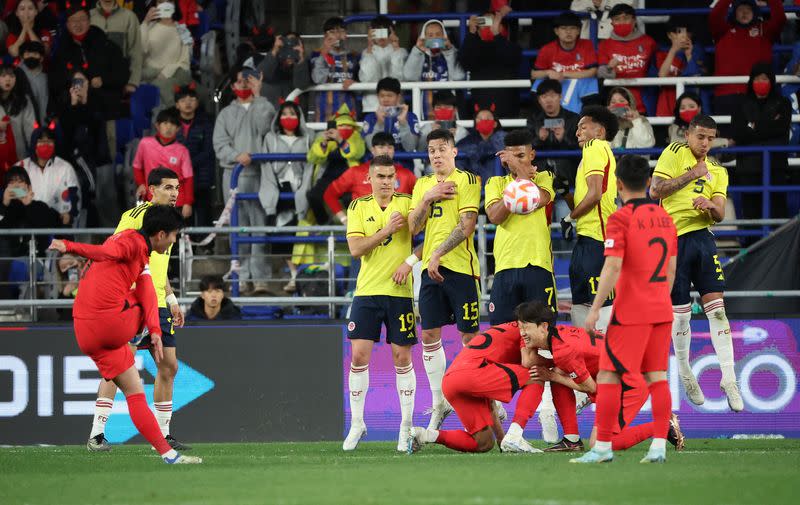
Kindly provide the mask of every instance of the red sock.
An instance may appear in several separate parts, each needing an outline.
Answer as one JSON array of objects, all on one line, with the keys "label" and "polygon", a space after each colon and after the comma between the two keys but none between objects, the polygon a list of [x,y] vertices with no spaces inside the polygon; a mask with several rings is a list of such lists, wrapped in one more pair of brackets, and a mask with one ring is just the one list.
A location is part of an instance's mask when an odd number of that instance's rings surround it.
[{"label": "red sock", "polygon": [[669,424],[671,413],[671,395],[667,381],[664,380],[651,383],[649,389],[651,400],[653,423],[653,438],[661,438],[666,439],[669,429]]},{"label": "red sock", "polygon": [[632,426],[627,426],[618,434],[613,437],[612,442],[612,450],[624,450],[632,447],[645,440],[653,436],[653,422]]},{"label": "red sock", "polygon": [[597,391],[596,417],[597,435],[597,440],[603,442],[610,442],[613,437],[613,432],[621,407],[621,396],[622,388],[620,383],[614,384],[597,384]]},{"label": "red sock", "polygon": [[476,440],[471,435],[464,431],[460,430],[441,430],[437,438],[436,443],[440,444],[452,449],[463,452],[477,452],[478,446]]},{"label": "red sock", "polygon": [[561,423],[564,435],[577,435],[579,434],[576,410],[576,399],[573,390],[563,385],[551,382],[551,390],[553,399],[553,403]]},{"label": "red sock", "polygon": [[524,429],[529,419],[533,416],[541,401],[544,389],[544,384],[534,382],[522,388],[515,407],[513,422],[516,423]]},{"label": "red sock", "polygon": [[127,402],[130,415],[133,422],[140,434],[162,455],[170,451],[171,448],[165,439],[152,412],[149,408],[146,401],[144,393],[138,393],[126,397]]}]

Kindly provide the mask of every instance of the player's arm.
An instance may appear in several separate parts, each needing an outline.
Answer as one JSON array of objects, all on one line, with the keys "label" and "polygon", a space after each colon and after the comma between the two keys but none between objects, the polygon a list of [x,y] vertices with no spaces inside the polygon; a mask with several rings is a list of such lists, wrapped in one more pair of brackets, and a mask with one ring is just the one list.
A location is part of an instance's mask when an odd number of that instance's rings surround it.
[{"label": "player's arm", "polygon": [[586,177],[587,191],[586,195],[580,203],[574,207],[570,214],[570,218],[575,220],[587,214],[599,204],[603,195],[602,187],[603,175],[597,174],[591,174]]},{"label": "player's arm", "polygon": [[549,363],[549,361],[538,353],[538,349],[534,348],[530,349],[526,347],[521,347],[521,366],[526,368],[530,368],[536,365],[545,365]]},{"label": "player's arm", "polygon": [[417,188],[422,180],[420,178],[415,186],[412,198],[412,208],[408,215],[408,223],[412,236],[418,234],[424,229],[428,219],[430,208],[433,203],[443,199],[454,199],[456,196],[456,189],[455,184],[451,181],[445,181],[437,184],[423,194],[420,194],[421,190]]},{"label": "player's arm", "polygon": [[392,213],[388,222],[381,230],[370,236],[364,236],[363,231],[359,231],[350,225],[354,210],[348,210],[348,226],[347,239],[349,250],[354,258],[359,258],[369,253],[384,242],[389,236],[403,228],[407,224],[401,213],[397,212]]},{"label": "player's arm", "polygon": [[623,260],[623,256],[613,256],[607,255],[601,272],[595,297],[589,313],[586,317],[584,326],[587,331],[594,331],[595,325],[599,318],[599,312],[611,292],[614,288],[620,275]]},{"label": "player's arm", "polygon": [[50,244],[49,249],[53,249],[63,253],[72,253],[94,261],[102,262],[105,261],[117,261],[124,260],[131,257],[135,251],[135,245],[126,237],[113,240],[107,240],[101,245],[95,245],[65,240],[54,239]]},{"label": "player's arm", "polygon": [[459,218],[459,222],[448,237],[434,250],[432,256],[439,259],[451,251],[468,237],[474,233],[477,221],[477,212],[473,211],[468,211],[460,214]]},{"label": "player's arm", "polygon": [[400,286],[405,283],[408,276],[412,271],[414,266],[421,260],[422,256],[423,244],[419,244],[413,251],[411,255],[399,265],[392,276],[393,281]]},{"label": "player's arm", "polygon": [[499,225],[503,223],[511,214],[510,210],[505,206],[502,200],[498,200],[486,206],[486,214],[489,220],[492,224]]},{"label": "player's arm", "polygon": [[149,269],[149,265],[145,265],[145,268],[137,279],[136,283],[135,296],[144,310],[144,317],[145,325],[149,331],[153,348],[154,359],[158,363],[163,357],[163,349],[161,341],[161,330],[157,298]]},{"label": "player's arm", "polygon": [[662,155],[652,177],[650,191],[650,197],[656,199],[663,199],[669,196],[690,184],[695,180],[709,173],[705,161],[698,161],[696,165],[690,170],[676,177],[667,178],[666,173],[660,170],[661,162],[664,155]]},{"label": "player's arm", "polygon": [[725,198],[721,196],[713,196],[711,200],[701,196],[699,196],[693,200],[693,207],[698,210],[707,211],[715,222],[721,222],[725,217]]},{"label": "player's arm", "polygon": [[173,290],[168,279],[166,279],[165,286],[165,300],[172,316],[174,326],[183,327],[184,323],[184,316]]},{"label": "player's arm", "polygon": [[582,382],[577,382],[571,378],[558,368],[551,370],[544,366],[535,366],[531,371],[531,377],[539,380],[553,382],[561,384],[574,390],[583,392],[589,394],[595,394],[597,386],[595,381],[590,375]]}]

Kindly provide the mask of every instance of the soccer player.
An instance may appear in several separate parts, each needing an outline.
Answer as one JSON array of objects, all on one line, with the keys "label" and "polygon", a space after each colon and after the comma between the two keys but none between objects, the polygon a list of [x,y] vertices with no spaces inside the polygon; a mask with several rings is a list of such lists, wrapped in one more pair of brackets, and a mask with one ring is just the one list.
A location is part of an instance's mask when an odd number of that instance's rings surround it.
[{"label": "soccer player", "polygon": [[704,404],[705,399],[689,363],[689,354],[691,339],[691,310],[690,283],[700,293],[704,310],[709,322],[712,343],[720,364],[722,375],[720,386],[727,396],[729,407],[736,412],[743,410],[744,406],[737,383],[732,338],[723,300],[724,274],[717,254],[715,240],[708,227],[724,219],[728,176],[726,168],[706,156],[717,134],[717,125],[710,116],[699,114],[691,121],[686,133],[687,143],[671,143],[660,156],[653,174],[650,190],[651,197],[661,199],[661,204],[674,220],[678,235],[678,266],[675,284],[671,293],[674,317],[672,335],[675,354],[678,360],[680,376],[688,397],[696,405]]},{"label": "soccer player", "polygon": [[162,254],[176,241],[177,234],[184,222],[178,211],[168,206],[155,206],[146,213],[140,230],[127,230],[111,236],[101,245],[92,245],[63,240],[53,240],[49,248],[64,253],[73,253],[91,260],[83,273],[73,310],[75,336],[81,351],[94,361],[103,379],[114,382],[125,394],[131,418],[138,431],[158,452],[167,464],[203,463],[201,458],[181,455],[172,448],[162,434],[155,418],[147,405],[142,383],[128,342],[144,327],[149,330],[154,359],[159,363],[163,357],[163,351],[157,301],[149,269],[150,253],[155,250]]},{"label": "soccer player", "polygon": [[587,330],[594,331],[603,305],[610,292],[617,286],[617,295],[600,360],[597,381],[597,405],[596,414],[597,440],[593,448],[581,457],[570,461],[577,463],[600,463],[613,461],[612,440],[615,422],[620,414],[623,388],[620,378],[625,374],[643,373],[651,396],[653,424],[651,446],[641,463],[663,463],[666,459],[665,447],[671,418],[671,398],[667,376],[672,315],[670,295],[675,277],[677,246],[676,228],[670,216],[656,202],[646,198],[650,174],[649,162],[642,157],[627,155],[621,159],[616,171],[616,185],[624,206],[610,216],[605,244],[605,259],[594,301],[584,324]]},{"label": "soccer player", "polygon": [[[416,378],[412,363],[411,348],[417,341],[412,285],[408,268],[403,276],[397,274],[398,265],[405,265],[412,251],[411,235],[406,224],[411,200],[410,195],[395,192],[396,170],[392,158],[386,155],[379,155],[372,159],[368,175],[373,194],[353,200],[348,209],[347,220],[347,240],[352,257],[363,259],[350,312],[348,331],[352,352],[352,360],[349,375],[351,426],[343,445],[343,451],[353,451],[367,431],[363,418],[365,399],[369,386],[369,362],[374,343],[379,341],[382,323],[386,329],[386,339],[391,345],[396,374],[396,383],[402,415],[397,451],[405,451],[408,434],[412,424]],[[413,256],[413,262],[417,263],[417,257]]]},{"label": "soccer player", "polygon": [[[174,326],[182,327],[184,320],[182,312],[167,278],[168,268],[172,244],[163,252],[152,250],[149,264],[152,281],[157,295],[159,317],[161,322],[163,357],[157,365],[157,371],[154,389],[154,404],[157,420],[163,434],[170,446],[177,450],[189,450],[191,447],[176,440],[170,433],[170,423],[172,415],[172,401],[174,380],[178,367]],[[140,229],[145,216],[154,205],[162,205],[175,206],[179,195],[179,180],[177,174],[169,169],[161,167],[153,170],[148,174],[148,185],[152,200],[127,211],[122,216],[115,233],[130,229]],[[111,413],[117,388],[113,382],[101,381],[99,386],[92,426],[87,446],[90,451],[109,451],[111,447],[104,435],[106,423]],[[150,337],[146,336],[138,342],[138,348],[153,350]],[[137,345],[135,340],[130,344]]]},{"label": "soccer player", "polygon": [[436,129],[427,136],[428,154],[434,173],[418,179],[414,187],[408,221],[412,236],[424,230],[423,255],[423,268],[419,298],[419,307],[422,325],[423,359],[432,394],[432,413],[428,428],[437,429],[452,410],[443,397],[441,385],[446,366],[446,357],[441,341],[441,327],[454,322],[462,336],[462,342],[467,343],[479,330],[479,265],[473,239],[477,218],[481,189],[478,177],[455,167],[456,148],[452,133],[445,129]]},{"label": "soccer player", "polygon": [[[607,219],[616,210],[615,159],[609,144],[618,131],[618,119],[607,109],[600,106],[588,106],[582,112],[576,135],[582,150],[582,157],[576,176],[574,196],[574,206],[570,214],[561,220],[562,234],[565,240],[572,240],[573,222],[577,224],[577,241],[572,252],[569,271],[572,299],[571,320],[574,325],[582,326],[593,297],[596,293],[603,262],[603,243],[606,238]],[[611,291],[605,301],[599,328],[604,329],[608,322],[614,295]]]}]

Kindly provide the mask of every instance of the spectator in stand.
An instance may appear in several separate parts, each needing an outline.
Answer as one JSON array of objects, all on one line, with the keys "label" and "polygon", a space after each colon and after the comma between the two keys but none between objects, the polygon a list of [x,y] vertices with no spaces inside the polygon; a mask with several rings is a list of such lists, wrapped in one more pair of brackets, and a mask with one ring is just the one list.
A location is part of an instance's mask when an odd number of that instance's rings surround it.
[{"label": "spectator in stand", "polygon": [[[328,125],[328,129],[318,135],[312,144],[307,155],[307,160],[315,166],[315,173],[322,173],[317,177],[308,193],[309,204],[317,224],[326,224],[329,219],[324,202],[324,194],[329,185],[346,171],[350,167],[358,165],[361,161],[365,152],[365,143],[358,124],[347,106],[343,104],[335,117]],[[317,167],[321,167],[321,171]]]},{"label": "spectator in stand", "polygon": [[[687,18],[672,16],[667,24],[667,36],[670,42],[670,46],[659,50],[656,55],[656,65],[659,77],[684,77],[705,75],[706,71],[706,56],[702,44],[693,44],[693,35],[690,30],[691,24]],[[676,92],[674,87],[665,86],[660,89],[657,107],[657,116],[670,116],[675,107]]]},{"label": "spectator in stand", "polygon": [[409,105],[402,103],[401,85],[399,80],[391,77],[380,79],[377,85],[377,94],[379,105],[375,112],[368,113],[364,118],[364,134],[367,146],[371,146],[373,136],[379,133],[389,133],[394,139],[395,150],[399,152],[411,152],[415,150],[419,139],[419,128],[418,121],[414,113],[409,111]]},{"label": "spectator in stand", "polygon": [[10,64],[0,64],[0,168],[4,171],[19,160],[25,158],[29,151],[30,139],[34,129],[35,117],[35,109],[27,89],[27,82],[22,71]]},{"label": "spectator in stand", "polygon": [[[308,211],[307,193],[310,188],[313,171],[313,166],[306,162],[293,160],[261,163],[261,178],[259,192],[259,199],[267,215],[267,223],[276,226],[307,226],[311,224],[306,218]],[[283,101],[280,105],[270,130],[265,136],[262,152],[269,153],[290,153],[307,155],[313,140],[313,132],[307,128],[302,110],[297,102]],[[286,261],[292,279],[283,287],[285,291],[292,293],[296,291],[297,265],[299,261],[295,261],[297,255],[302,255],[303,244],[292,245],[279,243],[272,243],[271,248],[273,254],[290,256]],[[278,199],[281,192],[294,192],[294,202]]]},{"label": "spectator in stand", "polygon": [[[455,96],[449,91],[439,90],[434,95],[433,102],[433,106],[430,111],[428,119],[434,121],[425,125],[420,128],[419,139],[417,147],[417,151],[427,152],[427,135],[432,131],[436,129],[443,128],[449,129],[453,135],[456,143],[467,137],[468,131],[464,127],[457,124],[458,117],[457,100]],[[425,166],[424,173],[430,173],[431,169],[428,160],[425,160]]]},{"label": "spectator in stand", "polygon": [[655,138],[653,129],[648,120],[638,112],[636,98],[629,89],[622,87],[617,87],[610,90],[607,106],[609,110],[617,116],[619,123],[619,130],[611,143],[611,147],[628,149],[641,148],[649,148],[655,146]]},{"label": "spectator in stand", "polygon": [[[757,63],[752,68],[746,94],[732,115],[732,126],[736,145],[744,146],[787,145],[789,138],[789,130],[791,122],[791,106],[789,100],[782,96],[770,63]],[[761,185],[764,167],[762,154],[737,154],[736,166],[731,173],[731,185]],[[742,193],[741,217],[745,219],[755,219],[764,217],[762,213],[762,193]],[[787,183],[787,155],[783,153],[771,153],[771,164],[770,183],[774,185],[783,185]],[[776,192],[771,195],[771,218],[787,217],[786,193]]]},{"label": "spectator in stand", "polygon": [[[607,39],[600,42],[598,52],[600,66],[598,70],[598,77],[624,79],[646,77],[657,48],[656,42],[652,38],[640,31],[636,25],[636,17],[634,9],[628,4],[618,4],[610,10],[610,16],[612,23],[612,35]],[[642,114],[646,113],[640,89],[635,87],[628,88],[635,98],[637,109]]]},{"label": "spectator in stand", "polygon": [[[262,77],[254,68],[235,68],[231,78],[232,83],[231,87],[236,96],[235,100],[221,110],[216,119],[213,135],[214,150],[218,161],[223,170],[222,181],[224,201],[228,201],[231,193],[230,186],[233,169],[238,164],[244,166],[239,176],[237,191],[242,192],[258,192],[260,185],[261,165],[252,162],[251,154],[261,152],[264,138],[275,115],[275,108],[261,95]],[[265,281],[268,274],[265,258],[266,249],[264,244],[243,244],[240,248],[241,267],[239,272],[240,286],[243,292],[267,292]],[[237,203],[239,224],[243,226],[264,226],[266,222],[266,215],[260,203],[252,200],[248,200]]]},{"label": "spectator in stand", "polygon": [[176,140],[188,149],[193,175],[194,206],[193,210],[194,218],[193,222],[195,226],[211,226],[213,221],[212,211],[213,189],[216,184],[216,167],[213,142],[213,122],[201,109],[197,94],[196,86],[193,82],[185,86],[177,88],[174,95],[175,107],[179,114],[180,126],[177,132]]},{"label": "spectator in stand", "polygon": [[[379,15],[370,22],[367,38],[367,46],[361,55],[359,77],[360,82],[376,82],[389,77],[399,80],[403,80],[403,69],[408,53],[406,49],[400,47],[399,39],[393,22],[385,16]],[[379,106],[379,99],[377,95],[365,92],[362,96],[362,108],[364,112],[375,112]]]},{"label": "spectator in stand", "polygon": [[[351,167],[329,185],[324,193],[324,202],[342,224],[347,225],[347,216],[341,200],[345,194],[350,194],[350,201],[373,193],[368,174],[370,163],[369,160],[359,165]],[[378,156],[385,155],[393,158],[395,151],[394,140],[390,134],[383,132],[377,132],[373,138],[373,143],[370,149],[373,158]],[[416,178],[411,171],[399,164],[395,163],[396,174],[395,191],[399,193],[411,194]]]},{"label": "spectator in stand", "polygon": [[531,74],[532,80],[551,79],[559,81],[570,80],[567,84],[574,90],[570,93],[571,99],[564,106],[573,112],[580,112],[584,101],[599,99],[599,91],[596,78],[597,72],[597,58],[594,46],[590,40],[580,38],[581,19],[573,12],[567,11],[559,15],[553,22],[554,29],[557,39],[543,46],[539,52]]},{"label": "spectator in stand", "polygon": [[[573,0],[570,9],[577,12],[588,12],[597,18],[597,39],[604,40],[610,38],[613,31],[611,10],[618,5],[634,6],[634,0]],[[590,39],[590,19],[585,17],[582,23],[581,37],[585,39]]]},{"label": "spectator in stand", "polygon": [[315,102],[316,114],[319,121],[327,121],[336,114],[341,105],[346,105],[351,112],[356,110],[355,98],[352,93],[346,91],[355,80],[358,75],[359,57],[357,53],[348,50],[347,43],[347,31],[342,18],[334,17],[326,20],[323,26],[323,38],[322,45],[319,55],[312,60],[312,80],[315,84],[334,83],[341,83],[344,91],[327,91],[317,93]]},{"label": "spectator in stand", "polygon": [[141,81],[143,53],[139,19],[131,10],[121,7],[117,0],[98,0],[95,8],[91,10],[90,18],[91,24],[103,30],[108,38],[120,48],[129,68],[129,78],[124,90],[128,93],[133,93],[139,85]]},{"label": "spectator in stand", "polygon": [[[458,51],[452,44],[447,36],[444,25],[440,20],[429,20],[423,26],[415,46],[411,49],[404,66],[403,74],[406,81],[460,81],[465,79],[466,75],[458,60]],[[428,117],[433,109],[434,94],[433,90],[423,90],[422,94],[423,104],[423,116]]]},{"label": "spectator in stand", "polygon": [[194,321],[229,320],[236,320],[241,319],[241,309],[234,304],[230,299],[225,296],[227,290],[225,281],[219,276],[204,276],[200,282],[200,294],[191,305],[188,316],[188,320]]},{"label": "spectator in stand", "polygon": [[505,134],[495,116],[495,106],[492,104],[487,106],[475,105],[474,127],[465,138],[458,142],[456,146],[459,153],[466,158],[457,161],[457,167],[479,176],[483,184],[491,177],[503,173],[498,164],[496,153],[503,150]]},{"label": "spectator in stand", "polygon": [[9,32],[6,38],[6,47],[9,55],[15,58],[20,57],[20,48],[23,43],[30,41],[41,42],[46,48],[48,53],[52,45],[51,35],[49,29],[45,28],[39,16],[39,11],[34,0],[17,0],[15,10],[6,20],[8,26]]},{"label": "spectator in stand", "polygon": [[[765,19],[755,0],[719,0],[709,13],[709,24],[712,36],[716,43],[714,71],[714,76],[747,75],[757,62],[772,61],[772,43],[779,35],[786,20],[785,14],[781,0],[768,0],[769,8],[769,18]],[[731,115],[741,110],[741,103],[745,93],[750,94],[745,84],[724,84],[714,87],[714,114]]]},{"label": "spectator in stand", "polygon": [[146,182],[149,174],[154,168],[167,168],[178,174],[180,189],[176,204],[184,219],[191,218],[195,198],[194,191],[194,174],[189,152],[185,145],[177,141],[177,135],[182,125],[179,111],[174,107],[162,109],[158,114],[155,121],[156,132],[154,136],[142,138],[138,146],[133,162],[134,178],[137,184],[136,195],[137,200],[149,200],[153,197],[149,192]]},{"label": "spectator in stand", "polygon": [[158,86],[160,94],[160,105],[165,108],[174,105],[174,86],[184,86],[191,82],[190,63],[193,40],[185,26],[177,24],[176,20],[182,16],[175,4],[167,0],[157,0],[157,5],[149,10],[140,27],[143,55],[142,81]]},{"label": "spectator in stand", "polygon": [[[702,113],[702,103],[700,98],[696,93],[690,92],[684,92],[676,101],[674,112],[674,122],[668,128],[668,142],[686,142],[686,133],[689,124],[695,116]],[[712,148],[726,147],[730,147],[734,146],[734,140],[717,136],[712,143]]]},{"label": "spectator in stand", "polygon": [[[537,101],[539,108],[527,119],[527,127],[533,135],[534,139],[533,147],[538,150],[580,150],[576,136],[577,126],[580,116],[562,106],[562,86],[560,82],[554,79],[545,79],[537,89]],[[537,157],[536,162],[537,166],[550,171],[554,174],[554,188],[559,196],[567,194],[570,187],[574,187],[578,164],[578,160],[574,158],[557,158],[543,159]],[[568,208],[559,215],[570,212]]]},{"label": "spectator in stand", "polygon": [[274,107],[278,107],[280,97],[285,97],[296,88],[303,89],[312,85],[308,63],[305,56],[305,49],[301,37],[295,32],[289,32],[284,35],[275,37],[271,49],[265,53],[264,57],[259,63],[257,69],[264,74],[264,84],[262,88],[262,93]]},{"label": "spectator in stand", "polygon": [[[468,31],[460,52],[460,61],[463,69],[469,72],[471,80],[515,79],[518,75],[521,58],[521,48],[515,43],[509,40],[509,31],[503,17],[512,10],[507,6],[496,12],[487,12],[482,17],[470,16],[468,23]],[[494,114],[499,117],[516,117],[519,112],[519,90],[511,88],[497,89],[473,89],[471,93],[473,104],[494,103],[496,108]]]},{"label": "spectator in stand", "polygon": [[44,122],[48,111],[49,95],[49,91],[47,74],[44,71],[45,47],[41,42],[35,41],[28,41],[20,46],[20,53],[22,64],[18,66],[24,74],[30,87],[32,102],[34,106],[36,119],[40,122]]},{"label": "spectator in stand", "polygon": [[72,165],[67,161],[55,155],[56,151],[56,135],[53,125],[38,127],[31,136],[31,143],[34,147],[31,157],[22,160],[19,164],[28,174],[35,199],[43,202],[59,213],[62,224],[68,225],[72,224],[79,211],[80,195],[78,178]]}]

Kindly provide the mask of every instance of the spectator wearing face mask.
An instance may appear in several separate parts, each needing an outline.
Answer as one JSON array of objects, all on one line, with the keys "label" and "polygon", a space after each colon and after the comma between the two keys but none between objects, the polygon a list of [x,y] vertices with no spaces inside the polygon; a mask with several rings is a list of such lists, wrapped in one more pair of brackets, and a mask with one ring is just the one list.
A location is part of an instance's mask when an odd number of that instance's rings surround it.
[{"label": "spectator wearing face mask", "polygon": [[[400,46],[394,23],[385,16],[381,15],[373,19],[370,24],[367,36],[367,47],[362,53],[360,62],[359,77],[360,82],[377,82],[385,78],[393,78],[399,81],[403,79],[403,69],[408,53],[405,49]],[[365,93],[362,97],[362,108],[364,112],[375,112],[379,107],[379,99],[377,95],[372,93]]]},{"label": "spectator wearing face mask", "polygon": [[396,78],[382,78],[377,85],[377,95],[379,104],[375,112],[369,113],[364,117],[364,133],[366,142],[370,147],[373,136],[379,132],[388,133],[393,137],[395,150],[399,152],[411,152],[415,150],[419,139],[419,130],[418,121],[414,113],[409,111],[408,105],[402,103],[401,84]]},{"label": "spectator wearing face mask", "polygon": [[[429,113],[428,117],[429,123],[421,127],[416,151],[427,152],[427,135],[435,129],[444,128],[449,130],[457,143],[468,135],[467,129],[457,124],[458,117],[457,104],[457,100],[453,92],[441,90],[435,93],[433,99],[433,106]],[[422,173],[427,174],[431,173],[431,167],[428,160],[426,159],[423,166]]]},{"label": "spectator wearing face mask", "polygon": [[457,160],[456,164],[460,168],[479,176],[484,183],[491,177],[502,174],[496,154],[504,149],[505,132],[501,129],[494,113],[495,106],[493,104],[486,106],[475,105],[474,127],[467,136],[456,144],[457,149],[464,159]]},{"label": "spectator wearing face mask", "polygon": [[[286,96],[296,88],[303,89],[312,85],[309,67],[303,42],[299,34],[295,32],[288,32],[283,35],[275,36],[271,49],[265,52],[264,57],[256,68],[264,74],[264,84],[262,88],[262,95],[266,97],[276,109],[279,105],[279,99]],[[267,30],[263,27],[258,30]]]},{"label": "spectator wearing face mask", "polygon": [[168,107],[174,105],[174,87],[187,85],[191,82],[190,63],[192,45],[193,41],[185,26],[178,25],[176,20],[181,18],[181,13],[173,2],[158,0],[157,5],[149,10],[141,26],[140,30],[144,55],[143,59],[142,80],[159,88],[161,106]]},{"label": "spectator wearing face mask", "polygon": [[655,139],[653,129],[646,117],[642,116],[638,111],[635,97],[631,91],[623,87],[612,88],[609,94],[608,109],[618,118],[619,129],[611,144],[611,148],[623,148],[627,149],[640,148],[649,148],[655,146]]},{"label": "spectator wearing face mask", "polygon": [[141,81],[142,63],[143,53],[139,19],[131,10],[121,7],[116,0],[98,0],[96,7],[91,10],[90,15],[91,24],[99,28],[105,32],[108,38],[120,48],[129,68],[129,77],[125,89],[127,93],[133,93],[139,85]]},{"label": "spectator wearing face mask", "polygon": [[[670,42],[668,47],[660,49],[656,55],[656,63],[659,77],[667,77],[698,76],[706,74],[705,62],[706,56],[702,45],[693,43],[693,35],[690,30],[691,24],[688,19],[673,16],[667,24],[666,32]],[[665,86],[660,89],[657,107],[657,115],[662,116],[671,115],[675,105],[676,90],[670,86]]]},{"label": "spectator wearing face mask", "polygon": [[[684,92],[676,101],[673,113],[674,117],[674,121],[668,128],[668,142],[686,142],[686,132],[691,121],[696,115],[703,113],[701,99],[696,93],[690,92]],[[727,147],[731,147],[735,145],[734,140],[717,136],[712,143],[712,148]]]},{"label": "spectator wearing face mask", "polygon": [[344,91],[333,91],[317,92],[315,100],[316,117],[320,121],[327,121],[338,112],[339,108],[344,104],[352,111],[356,110],[355,98],[352,93],[346,91],[358,76],[359,66],[359,54],[347,50],[347,30],[341,17],[336,17],[327,19],[323,25],[323,35],[322,47],[318,55],[313,58],[311,63],[312,67],[311,77],[314,84],[341,83]]},{"label": "spectator wearing face mask", "polygon": [[[573,0],[569,9],[576,12],[590,12],[597,20],[597,39],[602,40],[610,38],[613,30],[610,12],[616,6],[621,4],[633,7],[635,0]],[[590,39],[591,34],[590,25],[591,22],[589,18],[584,18],[581,30],[581,37],[585,39]]]},{"label": "spectator wearing face mask", "polygon": [[26,77],[29,84],[37,121],[43,123],[47,114],[48,109],[49,97],[48,78],[43,68],[43,64],[45,57],[45,46],[40,42],[34,41],[30,41],[20,45],[20,55],[23,63],[19,67]]},{"label": "spectator wearing face mask", "polygon": [[[403,73],[406,81],[459,81],[464,80],[466,75],[458,60],[458,51],[452,44],[447,36],[444,25],[440,20],[429,20],[423,26],[415,46],[410,50],[408,58],[405,63]],[[433,90],[422,90],[423,112],[424,117],[429,116],[433,106],[433,99],[435,94]]]}]

